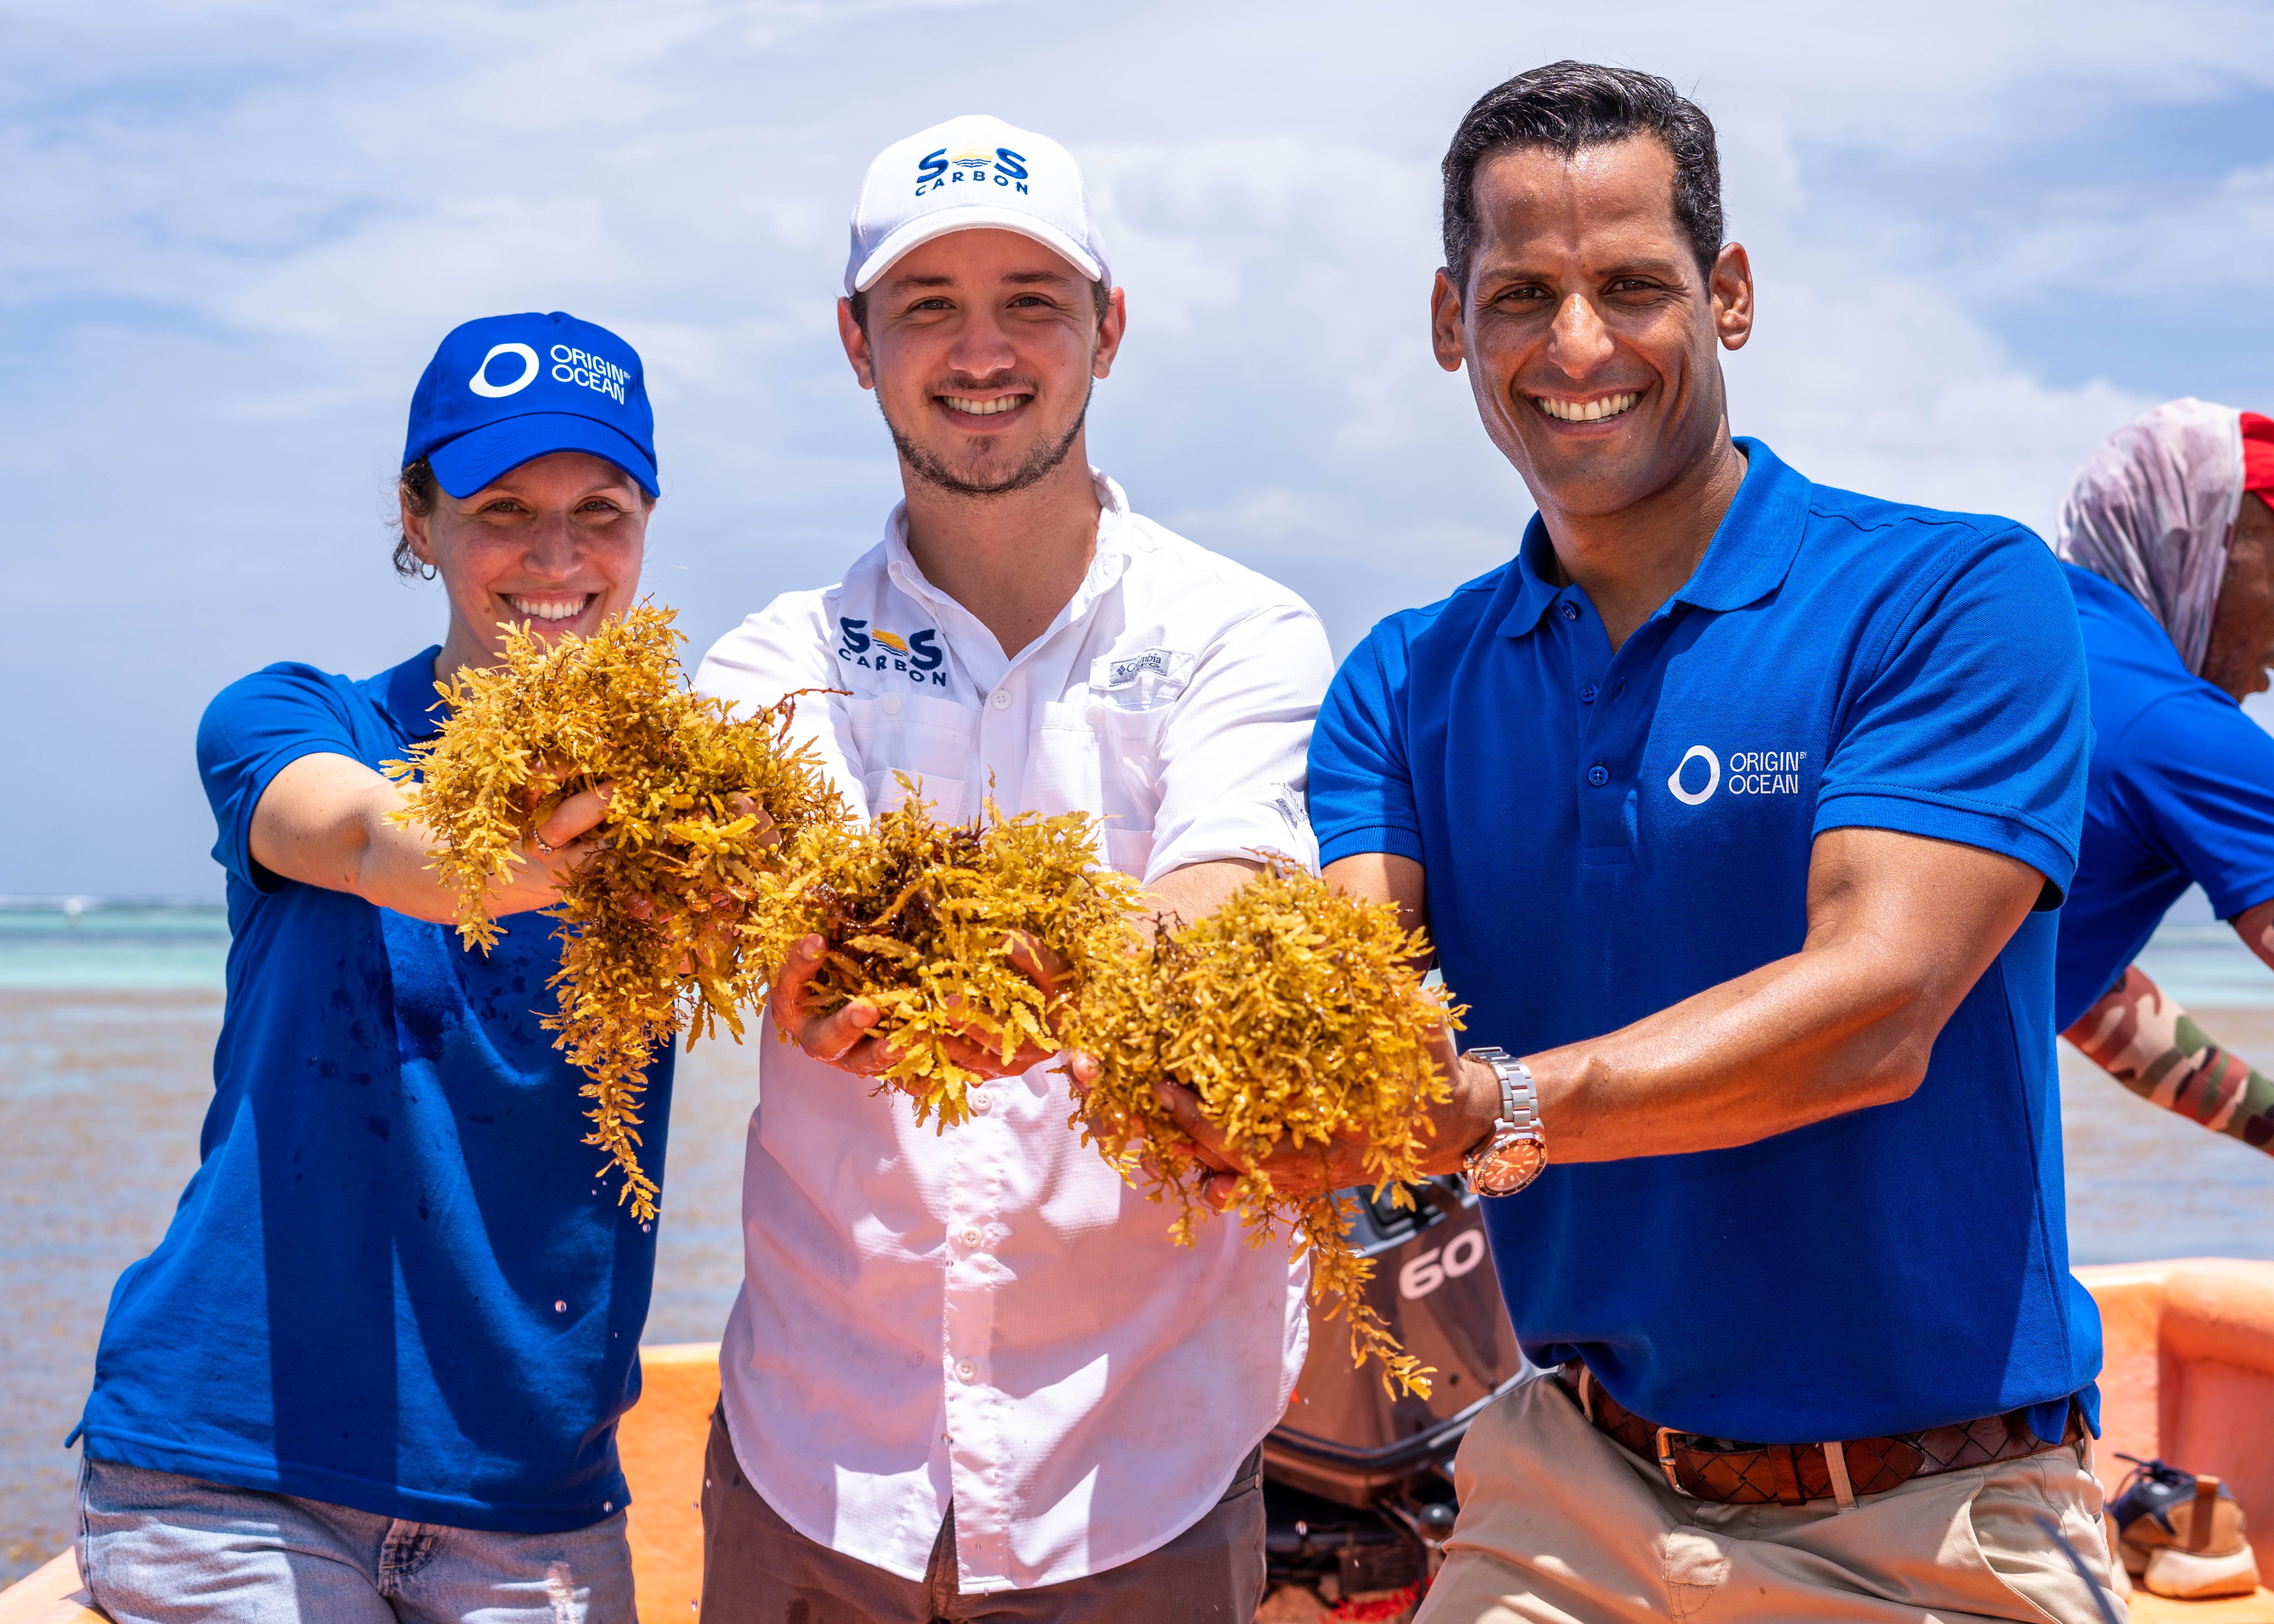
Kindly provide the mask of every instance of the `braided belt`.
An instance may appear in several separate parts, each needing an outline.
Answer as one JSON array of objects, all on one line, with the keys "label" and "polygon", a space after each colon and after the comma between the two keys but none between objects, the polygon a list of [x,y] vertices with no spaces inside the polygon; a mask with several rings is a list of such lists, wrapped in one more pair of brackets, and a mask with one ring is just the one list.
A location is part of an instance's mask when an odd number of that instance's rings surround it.
[{"label": "braided belt", "polygon": [[2083,1434],[2079,1413],[2073,1404],[2059,1445],[2040,1440],[2028,1427],[2023,1410],[1903,1434],[1835,1442],[1759,1445],[1705,1437],[1657,1425],[1622,1407],[1576,1359],[1557,1369],[1557,1379],[1598,1430],[1636,1456],[1657,1466],[1676,1493],[1732,1506],[1775,1503],[1792,1507],[1827,1498],[1850,1507],[1857,1496],[1885,1492],[1915,1478],[2012,1460],[2074,1443]]}]

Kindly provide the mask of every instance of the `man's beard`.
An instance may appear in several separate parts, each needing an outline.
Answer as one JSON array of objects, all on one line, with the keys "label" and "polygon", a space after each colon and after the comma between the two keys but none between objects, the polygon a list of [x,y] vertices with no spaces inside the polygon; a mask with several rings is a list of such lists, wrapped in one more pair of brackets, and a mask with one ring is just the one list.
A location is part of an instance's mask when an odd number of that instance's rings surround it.
[{"label": "man's beard", "polygon": [[1029,488],[1045,479],[1064,462],[1084,428],[1089,396],[1086,394],[1082,410],[1060,440],[1037,448],[1000,480],[983,483],[960,477],[928,450],[903,433],[878,403],[899,455],[919,477],[937,488],[960,495],[977,497],[1002,496]]}]

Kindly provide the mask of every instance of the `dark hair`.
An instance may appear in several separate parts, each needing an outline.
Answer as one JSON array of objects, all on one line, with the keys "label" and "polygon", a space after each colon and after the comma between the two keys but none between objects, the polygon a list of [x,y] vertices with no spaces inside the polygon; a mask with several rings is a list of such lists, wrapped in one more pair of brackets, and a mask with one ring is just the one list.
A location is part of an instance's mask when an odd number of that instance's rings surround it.
[{"label": "dark hair", "polygon": [[1546,147],[1570,159],[1585,147],[1614,143],[1644,132],[1661,140],[1674,160],[1673,213],[1704,274],[1709,275],[1722,244],[1724,227],[1715,135],[1709,117],[1662,77],[1566,59],[1514,76],[1481,96],[1465,116],[1442,161],[1443,196],[1442,230],[1446,267],[1465,291],[1480,234],[1472,181],[1478,163],[1493,151]]},{"label": "dark hair", "polygon": [[[422,457],[402,468],[397,483],[402,508],[414,516],[425,517],[433,511],[439,487],[428,459]],[[399,576],[405,579],[431,578],[432,568],[423,563],[410,545],[407,534],[398,525],[396,544],[393,554],[393,567]]]},{"label": "dark hair", "polygon": [[[1097,320],[1102,325],[1111,310],[1111,287],[1103,278],[1091,282]],[[857,326],[865,333],[868,302],[868,290],[855,290],[847,297],[849,312]]]}]

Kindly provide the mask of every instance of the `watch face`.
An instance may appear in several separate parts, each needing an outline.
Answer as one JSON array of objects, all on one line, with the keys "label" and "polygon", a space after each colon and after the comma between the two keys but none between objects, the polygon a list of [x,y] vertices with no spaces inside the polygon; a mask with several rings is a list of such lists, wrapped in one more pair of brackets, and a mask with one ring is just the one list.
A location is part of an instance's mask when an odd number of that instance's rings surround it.
[{"label": "watch face", "polygon": [[1500,1196],[1517,1192],[1534,1180],[1547,1163],[1545,1145],[1540,1139],[1527,1138],[1494,1147],[1479,1158],[1469,1177],[1472,1186],[1480,1195]]}]

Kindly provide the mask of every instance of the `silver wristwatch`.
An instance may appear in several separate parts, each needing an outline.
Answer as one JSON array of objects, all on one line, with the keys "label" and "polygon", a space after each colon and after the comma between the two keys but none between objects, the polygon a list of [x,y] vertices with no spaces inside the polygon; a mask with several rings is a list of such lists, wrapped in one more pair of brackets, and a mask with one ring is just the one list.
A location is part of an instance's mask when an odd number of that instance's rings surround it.
[{"label": "silver wristwatch", "polygon": [[1504,1050],[1492,1046],[1467,1050],[1463,1058],[1474,1058],[1490,1066],[1499,1079],[1502,1109],[1488,1134],[1465,1156],[1465,1170],[1472,1189],[1482,1196],[1505,1196],[1522,1190],[1537,1177],[1548,1161],[1545,1139],[1539,1124],[1536,1086],[1528,1068]]}]

